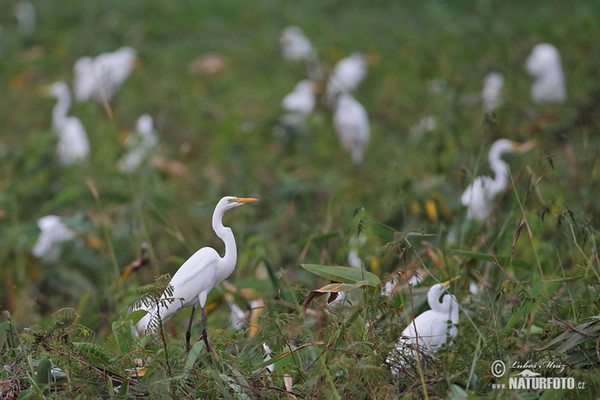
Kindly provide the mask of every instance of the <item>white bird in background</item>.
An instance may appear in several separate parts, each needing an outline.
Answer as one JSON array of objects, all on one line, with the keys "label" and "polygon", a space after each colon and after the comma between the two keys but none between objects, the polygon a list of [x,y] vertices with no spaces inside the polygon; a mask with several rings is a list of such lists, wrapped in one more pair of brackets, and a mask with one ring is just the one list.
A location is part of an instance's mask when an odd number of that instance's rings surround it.
[{"label": "white bird in background", "polygon": [[487,176],[477,176],[461,195],[461,204],[468,207],[467,218],[470,219],[485,220],[489,215],[492,209],[494,197],[506,189],[508,185],[509,171],[508,164],[501,159],[502,155],[510,153],[523,153],[530,150],[534,147],[534,142],[530,141],[523,143],[519,143],[513,142],[507,139],[499,139],[491,146],[488,156],[490,166],[495,175],[494,178]]},{"label": "white bird in background", "polygon": [[563,72],[561,64],[560,53],[552,44],[536,44],[526,62],[526,70],[534,79],[531,89],[531,95],[533,100],[537,103],[563,103],[566,99],[566,92]]},{"label": "white bird in background", "polygon": [[19,32],[24,33],[31,33],[35,30],[36,16],[36,11],[34,7],[30,2],[26,1],[18,1],[15,6],[15,13],[17,20],[17,28]]},{"label": "white bird in background", "polygon": [[90,144],[84,127],[79,119],[68,114],[71,104],[71,97],[68,86],[62,80],[53,84],[44,90],[49,94],[58,100],[52,111],[52,121],[54,129],[58,135],[57,154],[59,161],[64,165],[68,165],[86,159],[90,151]]},{"label": "white bird in background", "polygon": [[436,351],[446,343],[449,347],[457,334],[457,325],[459,321],[459,308],[457,298],[453,295],[445,293],[449,285],[461,277],[455,277],[445,282],[434,285],[429,289],[427,297],[431,309],[414,318],[404,330],[396,345],[396,349],[391,352],[386,360],[395,376],[400,371],[402,366],[407,365],[418,357],[417,352],[421,355],[432,357]]},{"label": "white bird in background", "polygon": [[502,98],[501,96],[504,83],[504,76],[500,73],[492,72],[487,75],[484,80],[484,86],[482,90],[482,98],[484,110],[487,112],[490,112],[502,105]]},{"label": "white bird in background", "polygon": [[313,81],[309,80],[302,80],[297,83],[293,91],[285,96],[282,101],[282,106],[288,112],[281,118],[286,124],[295,125],[300,125],[304,123],[306,119],[313,111],[315,107],[316,101]]},{"label": "white bird in background", "polygon": [[60,245],[65,242],[73,240],[75,237],[75,233],[68,228],[57,215],[49,215],[41,218],[36,222],[40,230],[40,233],[36,242],[32,250],[32,254],[37,258],[40,258],[49,262],[56,262],[60,258],[61,250]]},{"label": "white bird in background", "polygon": [[337,97],[333,119],[334,127],[344,148],[351,153],[351,157],[354,163],[359,164],[363,161],[365,150],[370,138],[370,131],[368,115],[364,107],[348,93],[343,92]]},{"label": "white bird in background", "polygon": [[109,102],[114,95],[131,73],[137,61],[136,52],[132,47],[123,47],[114,52],[100,54],[96,58],[84,57],[78,59],[74,65],[74,90],[76,101],[85,101],[92,99],[101,102]]},{"label": "white bird in background", "polygon": [[310,79],[317,81],[323,80],[323,72],[319,64],[316,50],[300,28],[296,26],[289,26],[283,30],[280,39],[281,50],[284,58],[291,61],[302,61],[306,62],[308,75]]},{"label": "white bird in background", "polygon": [[193,306],[186,334],[186,343],[189,351],[191,330],[196,305],[200,304],[202,312],[203,337],[208,351],[210,351],[206,330],[206,324],[205,307],[208,294],[214,287],[228,277],[235,268],[237,260],[237,252],[235,238],[231,229],[223,225],[222,220],[224,213],[228,210],[249,203],[258,201],[257,199],[225,196],[216,204],[212,219],[212,227],[216,234],[225,243],[225,253],[222,258],[215,249],[208,247],[201,248],[195,253],[180,267],[171,280],[169,284],[173,289],[171,297],[165,292],[160,299],[160,303],[167,303],[167,306],[160,306],[158,311],[154,308],[141,318],[135,327],[139,335],[150,331],[154,331],[158,322],[158,317],[164,323],[174,315],[180,309]]},{"label": "white bird in background", "polygon": [[156,131],[154,127],[153,120],[150,115],[144,114],[137,119],[136,126],[136,132],[131,135],[125,140],[124,145],[127,149],[128,153],[120,159],[118,165],[120,170],[126,172],[134,172],[148,156],[151,151],[158,144],[158,139]]},{"label": "white bird in background", "polygon": [[289,26],[284,29],[280,38],[281,51],[285,59],[293,61],[308,61],[316,58],[316,53],[310,41],[299,27],[295,26]]},{"label": "white bird in background", "polygon": [[335,66],[329,78],[326,89],[326,97],[329,102],[333,102],[338,95],[343,92],[352,92],[357,88],[367,75],[367,60],[362,54],[354,53],[353,54],[339,61]]}]

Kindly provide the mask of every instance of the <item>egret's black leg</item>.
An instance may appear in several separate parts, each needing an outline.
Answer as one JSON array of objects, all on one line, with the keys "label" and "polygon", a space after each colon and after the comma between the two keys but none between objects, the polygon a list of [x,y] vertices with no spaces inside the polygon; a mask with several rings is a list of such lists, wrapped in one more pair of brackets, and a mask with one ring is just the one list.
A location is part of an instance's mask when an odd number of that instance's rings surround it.
[{"label": "egret's black leg", "polygon": [[190,343],[191,331],[194,315],[196,306],[193,306],[191,314],[189,321],[188,328],[186,332],[186,347],[188,354],[190,350]]},{"label": "egret's black leg", "polygon": [[202,307],[202,321],[203,329],[202,333],[205,344],[209,353],[212,351],[207,337],[206,326],[206,319],[204,307]]}]

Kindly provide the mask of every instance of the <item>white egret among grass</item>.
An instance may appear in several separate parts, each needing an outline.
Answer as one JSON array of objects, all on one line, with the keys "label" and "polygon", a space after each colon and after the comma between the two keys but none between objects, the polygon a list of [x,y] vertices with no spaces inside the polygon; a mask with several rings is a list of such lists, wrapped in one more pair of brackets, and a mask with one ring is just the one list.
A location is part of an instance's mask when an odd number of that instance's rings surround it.
[{"label": "white egret among grass", "polygon": [[94,58],[90,57],[83,57],[77,60],[74,66],[74,90],[76,101],[85,101],[92,99],[102,102],[104,101],[109,102],[114,95],[131,73],[137,61],[136,52],[132,47],[123,47],[114,52],[101,54]]},{"label": "white egret among grass", "polygon": [[504,83],[504,78],[502,74],[497,72],[493,72],[488,74],[485,78],[484,82],[484,86],[482,90],[482,98],[484,110],[487,112],[490,112],[502,105],[502,90]]},{"label": "white egret among grass", "polygon": [[552,44],[543,43],[535,46],[532,51],[526,62],[526,70],[535,80],[531,88],[531,95],[533,100],[537,103],[563,103],[566,99],[566,93],[563,73],[559,51]]},{"label": "white egret among grass", "polygon": [[335,107],[333,118],[334,127],[337,133],[343,147],[351,153],[351,157],[354,163],[358,164],[362,163],[364,157],[364,153],[370,138],[370,131],[368,115],[364,107],[349,93],[343,92],[338,96]]},{"label": "white egret among grass", "polygon": [[506,189],[508,185],[509,173],[508,164],[501,159],[502,155],[510,153],[522,153],[528,151],[533,148],[534,142],[517,143],[506,139],[498,139],[491,147],[488,156],[490,166],[495,175],[494,178],[487,176],[478,176],[473,181],[466,189],[462,195],[461,202],[463,205],[468,207],[467,218],[470,219],[485,220],[489,215],[492,209],[494,197]]},{"label": "white egret among grass", "polygon": [[397,374],[401,366],[417,358],[417,354],[432,357],[437,350],[445,344],[450,345],[457,334],[457,325],[459,321],[459,314],[458,301],[454,295],[445,293],[449,285],[461,277],[455,277],[445,282],[434,285],[429,289],[427,297],[431,309],[414,318],[404,330],[396,345],[396,349],[391,352],[386,360],[390,366],[393,373]]},{"label": "white egret among grass", "polygon": [[126,172],[134,172],[148,156],[151,151],[158,144],[158,139],[156,131],[154,127],[153,120],[150,115],[144,114],[137,119],[136,126],[136,132],[131,135],[125,140],[124,144],[128,151],[119,161],[118,165],[120,170]]},{"label": "white egret among grass", "polygon": [[225,243],[225,253],[222,258],[215,249],[208,247],[201,248],[184,263],[174,275],[169,284],[173,289],[172,295],[163,294],[160,300],[161,304],[166,303],[166,307],[160,306],[158,311],[154,308],[141,318],[136,327],[137,332],[141,334],[154,329],[158,318],[163,322],[167,321],[179,310],[186,307],[193,306],[186,334],[186,343],[189,351],[191,328],[196,307],[199,303],[202,311],[202,323],[203,329],[202,334],[208,351],[210,351],[206,330],[206,324],[205,307],[208,294],[214,287],[228,277],[235,268],[237,260],[237,252],[235,238],[231,228],[223,226],[222,219],[224,214],[227,210],[258,200],[253,198],[242,198],[225,196],[216,204],[212,219],[212,227],[216,234]]},{"label": "white egret among grass", "polygon": [[53,127],[58,137],[57,150],[57,155],[61,163],[65,165],[71,164],[86,159],[90,151],[90,144],[84,127],[79,119],[68,114],[71,104],[71,96],[67,85],[64,81],[59,81],[44,89],[44,93],[57,99],[57,102],[52,111],[52,121]]},{"label": "white egret among grass", "polygon": [[48,215],[39,219],[37,222],[40,232],[37,240],[32,250],[32,254],[36,257],[49,262],[56,262],[60,258],[61,250],[61,244],[75,239],[75,233],[71,230],[62,222],[60,217],[55,215]]},{"label": "white egret among grass", "polygon": [[335,66],[327,82],[326,95],[327,100],[331,102],[342,92],[351,92],[355,90],[366,77],[368,67],[366,57],[359,53],[354,53],[349,56],[340,60]]}]

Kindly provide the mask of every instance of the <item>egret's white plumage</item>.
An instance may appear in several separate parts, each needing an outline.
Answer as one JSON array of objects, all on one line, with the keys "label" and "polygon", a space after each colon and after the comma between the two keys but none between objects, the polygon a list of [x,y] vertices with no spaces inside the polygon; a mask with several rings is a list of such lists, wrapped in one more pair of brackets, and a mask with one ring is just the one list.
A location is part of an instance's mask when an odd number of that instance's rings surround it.
[{"label": "egret's white plumage", "polygon": [[498,139],[491,147],[488,156],[490,166],[494,174],[494,178],[487,176],[477,176],[461,195],[461,204],[468,207],[467,214],[468,219],[486,220],[492,210],[494,197],[506,189],[508,185],[509,171],[508,164],[501,159],[502,155],[510,153],[521,153],[530,150],[533,146],[533,142],[519,143],[513,142],[507,139]]},{"label": "egret's white plumage", "polygon": [[131,73],[137,59],[135,50],[130,47],[123,47],[114,52],[100,54],[96,58],[86,57],[79,58],[74,65],[74,93],[77,101],[86,101],[92,99],[99,101],[110,101],[114,95]]},{"label": "egret's white plumage", "polygon": [[543,43],[535,46],[532,51],[526,62],[526,70],[534,79],[531,89],[531,95],[533,100],[538,103],[563,103],[566,99],[566,93],[565,84],[560,55],[559,51],[552,44]]},{"label": "egret's white plumage", "polygon": [[[256,199],[225,196],[216,204],[212,219],[212,227],[216,234],[225,243],[225,252],[222,258],[215,249],[208,247],[201,248],[195,253],[180,267],[171,280],[169,284],[173,289],[171,297],[165,292],[161,298],[161,303],[165,302],[167,306],[160,306],[158,311],[154,308],[141,318],[136,326],[137,333],[142,334],[155,328],[159,316],[163,323],[170,319],[177,311],[183,308],[193,306],[195,311],[196,305],[201,304],[204,329],[205,327],[204,307],[210,290],[229,276],[234,270],[237,260],[237,252],[235,238],[231,229],[223,225],[222,220],[224,213],[228,210],[250,202],[259,201]],[[204,330],[203,335],[208,348],[208,342]],[[190,330],[188,327],[187,339],[189,348],[189,334]],[[190,320],[190,328],[193,317],[193,311]]]},{"label": "egret's white plumage", "polygon": [[67,165],[86,159],[90,151],[90,144],[84,127],[79,119],[68,114],[71,104],[71,96],[68,87],[65,82],[59,81],[50,86],[50,94],[58,100],[52,111],[52,119],[53,127],[58,137],[57,149],[56,149],[59,160],[62,164]]},{"label": "egret's white plumage", "polygon": [[292,113],[296,113],[307,117],[314,109],[316,102],[314,88],[314,83],[310,80],[305,79],[297,83],[293,91],[285,96],[282,101],[282,105],[285,110]]},{"label": "egret's white plumage", "polygon": [[24,33],[31,33],[35,30],[36,18],[36,12],[35,8],[31,2],[27,1],[18,1],[15,6],[15,13],[17,20],[17,28],[19,32]]},{"label": "egret's white plumage", "polygon": [[437,284],[429,289],[427,297],[431,310],[426,311],[413,319],[403,331],[396,345],[396,349],[391,352],[386,360],[390,366],[393,373],[397,374],[401,367],[406,365],[417,358],[417,351],[422,355],[432,357],[436,351],[446,343],[449,347],[457,334],[457,325],[459,321],[459,311],[458,302],[455,296],[445,292],[450,283],[457,278],[453,279],[446,282]]},{"label": "egret's white plumage", "polygon": [[312,60],[316,57],[316,53],[310,41],[299,27],[295,26],[289,26],[284,29],[280,38],[280,42],[282,53],[285,59],[296,61],[308,61]]},{"label": "egret's white plumage", "polygon": [[484,85],[482,91],[482,95],[483,107],[486,112],[490,112],[499,107],[502,103],[502,90],[504,83],[504,76],[500,73],[492,72],[487,75],[484,80]]},{"label": "egret's white plumage", "polygon": [[144,114],[137,119],[136,126],[136,132],[131,135],[125,140],[124,144],[128,151],[126,155],[119,160],[119,170],[126,172],[132,172],[136,170],[148,156],[151,151],[158,144],[158,139],[156,131],[154,127],[153,120],[150,115]]},{"label": "egret's white plumage", "polygon": [[367,62],[365,57],[361,54],[357,53],[353,53],[353,54],[339,61],[335,66],[329,78],[326,89],[326,99],[331,102],[342,92],[352,92],[357,88],[367,75]]},{"label": "egret's white plumage", "polygon": [[351,157],[354,163],[358,164],[362,162],[364,157],[364,153],[370,138],[370,131],[368,115],[364,107],[348,93],[342,92],[338,97],[336,103],[333,118],[334,127],[344,148],[351,153]]},{"label": "egret's white plumage", "polygon": [[32,254],[36,257],[51,262],[55,262],[59,259],[61,252],[60,245],[65,242],[73,240],[75,237],[75,233],[64,224],[58,216],[54,215],[48,215],[39,219],[37,222],[40,232],[37,240],[32,249]]}]

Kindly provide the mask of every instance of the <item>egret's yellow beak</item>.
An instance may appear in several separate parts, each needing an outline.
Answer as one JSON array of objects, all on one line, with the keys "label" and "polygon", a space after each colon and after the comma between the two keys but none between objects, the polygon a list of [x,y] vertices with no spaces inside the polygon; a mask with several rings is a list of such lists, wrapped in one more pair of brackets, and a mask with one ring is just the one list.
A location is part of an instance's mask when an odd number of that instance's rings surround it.
[{"label": "egret's yellow beak", "polygon": [[47,97],[51,96],[52,85],[50,84],[39,87],[37,90],[38,95]]},{"label": "egret's yellow beak", "polygon": [[236,198],[235,202],[242,204],[254,202],[258,202],[259,200],[260,199],[250,198]]},{"label": "egret's yellow beak", "polygon": [[531,150],[536,147],[537,143],[533,140],[532,140],[522,143],[514,143],[513,148],[514,151],[519,153],[523,153],[528,151]]},{"label": "egret's yellow beak", "polygon": [[457,276],[453,278],[451,278],[451,279],[447,281],[442,283],[442,284],[444,287],[448,287],[451,283],[461,278],[461,276]]}]

